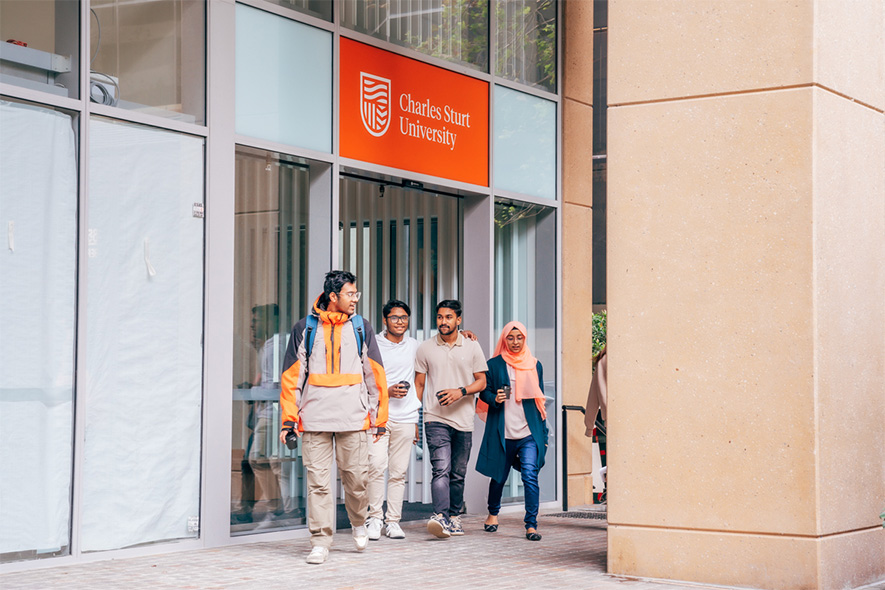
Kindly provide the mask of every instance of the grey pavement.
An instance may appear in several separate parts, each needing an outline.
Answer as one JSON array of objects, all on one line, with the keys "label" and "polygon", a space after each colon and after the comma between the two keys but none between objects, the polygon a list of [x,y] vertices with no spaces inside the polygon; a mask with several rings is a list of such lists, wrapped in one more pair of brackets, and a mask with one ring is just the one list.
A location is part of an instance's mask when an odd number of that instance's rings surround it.
[{"label": "grey pavement", "polygon": [[540,543],[525,540],[521,514],[501,515],[498,533],[487,533],[482,530],[483,516],[469,516],[464,519],[466,535],[441,540],[427,534],[424,521],[403,524],[406,540],[380,539],[361,553],[355,550],[349,530],[339,531],[326,564],[309,566],[304,560],[309,550],[308,538],[279,542],[265,542],[96,562],[0,575],[0,586],[3,590],[156,589],[342,589],[382,588],[392,590],[454,588],[512,589],[665,590],[695,590],[717,586],[615,577],[606,574],[606,521],[588,518],[567,518],[541,514],[538,531],[544,535]]}]

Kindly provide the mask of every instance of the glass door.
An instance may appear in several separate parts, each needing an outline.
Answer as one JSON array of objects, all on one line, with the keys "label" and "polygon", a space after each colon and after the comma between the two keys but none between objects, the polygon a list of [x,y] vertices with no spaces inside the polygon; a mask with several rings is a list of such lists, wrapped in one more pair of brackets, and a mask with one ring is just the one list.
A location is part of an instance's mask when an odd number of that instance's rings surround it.
[{"label": "glass door", "polygon": [[[370,321],[377,334],[383,330],[382,308],[389,299],[396,298],[411,306],[410,334],[420,342],[435,334],[435,310],[438,300],[459,298],[462,232],[460,199],[431,192],[404,188],[399,184],[347,177],[343,177],[340,181],[339,235],[339,267],[357,274],[359,288],[364,293],[357,311]],[[429,456],[421,431],[422,445],[413,450],[407,475],[402,521],[426,518],[430,512],[430,462],[423,459]],[[343,504],[343,492],[338,484],[338,528],[350,527]]]}]

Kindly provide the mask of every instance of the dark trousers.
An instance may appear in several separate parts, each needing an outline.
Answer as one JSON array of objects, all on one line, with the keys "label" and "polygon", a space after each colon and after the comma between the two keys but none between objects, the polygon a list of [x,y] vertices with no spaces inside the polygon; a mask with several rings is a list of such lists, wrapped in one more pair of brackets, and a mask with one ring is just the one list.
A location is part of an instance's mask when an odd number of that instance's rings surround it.
[{"label": "dark trousers", "polygon": [[[537,528],[537,517],[539,509],[539,498],[538,469],[539,459],[537,446],[531,435],[519,440],[505,439],[506,463],[506,472],[508,476],[517,456],[521,465],[521,474],[524,487],[526,513],[524,518],[525,528]],[[489,514],[498,515],[501,505],[501,500],[507,477],[505,476],[504,481],[498,482],[492,479],[489,484],[488,505]]]},{"label": "dark trousers", "polygon": [[429,450],[432,469],[431,491],[434,513],[440,513],[447,517],[460,514],[463,507],[464,483],[472,442],[472,433],[458,430],[440,422],[426,422],[424,428]]}]

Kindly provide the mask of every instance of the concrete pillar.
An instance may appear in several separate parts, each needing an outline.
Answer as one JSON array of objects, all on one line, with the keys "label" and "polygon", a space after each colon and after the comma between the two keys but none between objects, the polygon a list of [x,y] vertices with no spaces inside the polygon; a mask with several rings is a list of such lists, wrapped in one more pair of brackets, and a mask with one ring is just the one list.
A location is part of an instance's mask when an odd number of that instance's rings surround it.
[{"label": "concrete pillar", "polygon": [[611,573],[770,589],[851,588],[885,578],[885,532],[878,517],[885,503],[885,4],[881,1],[609,0],[608,220],[609,464],[609,569]]},{"label": "concrete pillar", "polygon": [[[592,352],[592,183],[593,11],[593,2],[580,0],[570,0],[564,3],[563,112],[563,156],[562,257],[563,319],[562,324],[563,404],[584,406],[592,374],[591,356]],[[592,504],[592,447],[590,439],[584,436],[583,416],[576,412],[568,412],[569,505]]]}]

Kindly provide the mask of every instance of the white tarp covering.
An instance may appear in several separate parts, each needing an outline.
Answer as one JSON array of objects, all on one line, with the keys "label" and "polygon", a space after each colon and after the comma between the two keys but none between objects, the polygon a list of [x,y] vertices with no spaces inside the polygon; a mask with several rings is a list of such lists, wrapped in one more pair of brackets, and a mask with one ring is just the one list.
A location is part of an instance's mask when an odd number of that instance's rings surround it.
[{"label": "white tarp covering", "polygon": [[85,438],[82,472],[81,547],[83,551],[103,550],[198,535],[188,528],[188,519],[199,515],[202,361],[203,219],[193,217],[194,204],[203,202],[203,139],[95,118],[90,123],[88,242],[87,340]]},{"label": "white tarp covering", "polygon": [[49,109],[0,101],[0,553],[31,551],[54,552],[68,545],[72,458],[72,425],[77,207],[77,164],[72,117]]}]

